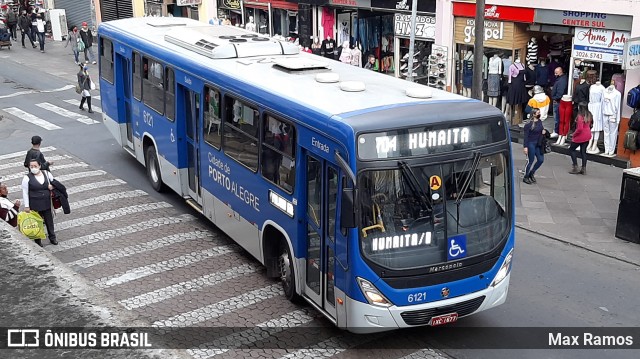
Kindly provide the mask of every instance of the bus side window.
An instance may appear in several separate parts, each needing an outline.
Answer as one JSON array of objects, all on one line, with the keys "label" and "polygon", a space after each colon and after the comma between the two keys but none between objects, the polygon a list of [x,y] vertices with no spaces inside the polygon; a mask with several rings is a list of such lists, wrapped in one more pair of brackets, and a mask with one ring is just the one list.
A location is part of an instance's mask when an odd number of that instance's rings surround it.
[{"label": "bus side window", "polygon": [[165,69],[165,82],[164,86],[165,94],[165,113],[168,120],[174,121],[175,117],[175,89],[174,80],[175,78],[173,69],[167,66]]},{"label": "bus side window", "polygon": [[223,146],[225,153],[253,171],[257,171],[258,165],[258,138],[257,138],[259,123],[257,109],[243,103],[239,100],[226,96],[224,103],[225,107],[224,122],[224,133],[225,133]]},{"label": "bus side window", "polygon": [[214,147],[219,149],[221,145],[221,140],[222,124],[220,118],[221,101],[220,94],[218,91],[208,86],[205,86],[204,118],[204,136],[205,141]]},{"label": "bus side window", "polygon": [[113,47],[112,42],[105,38],[100,38],[100,74],[102,78],[112,84],[114,83]]},{"label": "bus side window", "polygon": [[155,110],[160,114],[164,114],[164,82],[163,65],[155,60],[143,57],[143,68],[144,72],[143,85],[143,100],[144,104]]},{"label": "bus side window", "polygon": [[266,179],[274,183],[287,192],[292,193],[295,181],[295,154],[296,134],[295,129],[292,124],[280,120],[268,115],[264,115],[261,167],[262,174]]},{"label": "bus side window", "polygon": [[142,99],[142,83],[141,68],[140,70],[141,63],[140,54],[134,51],[133,56],[132,64],[133,78],[133,97],[139,101]]}]

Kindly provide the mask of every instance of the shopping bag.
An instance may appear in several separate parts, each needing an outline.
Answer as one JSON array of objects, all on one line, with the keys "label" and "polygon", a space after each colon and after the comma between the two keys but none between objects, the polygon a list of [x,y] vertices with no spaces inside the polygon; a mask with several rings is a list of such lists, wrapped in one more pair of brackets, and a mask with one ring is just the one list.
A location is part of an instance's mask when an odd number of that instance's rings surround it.
[{"label": "shopping bag", "polygon": [[31,239],[45,239],[46,235],[44,227],[44,222],[41,216],[35,211],[28,212],[18,212],[18,225],[20,232],[26,236]]},{"label": "shopping bag", "polygon": [[90,81],[90,88],[91,90],[95,90],[96,88],[96,87],[95,83],[91,80]]}]

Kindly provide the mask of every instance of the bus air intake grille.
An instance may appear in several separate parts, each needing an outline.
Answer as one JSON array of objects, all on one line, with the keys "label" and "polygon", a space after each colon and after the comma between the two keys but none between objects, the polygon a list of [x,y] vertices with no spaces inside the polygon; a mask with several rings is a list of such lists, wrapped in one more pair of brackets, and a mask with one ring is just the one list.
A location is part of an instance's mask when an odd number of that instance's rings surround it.
[{"label": "bus air intake grille", "polygon": [[471,314],[479,308],[485,299],[485,295],[477,298],[447,306],[415,311],[404,312],[400,314],[407,325],[425,325],[429,323],[432,317],[452,313],[458,313],[458,317],[462,317]]}]

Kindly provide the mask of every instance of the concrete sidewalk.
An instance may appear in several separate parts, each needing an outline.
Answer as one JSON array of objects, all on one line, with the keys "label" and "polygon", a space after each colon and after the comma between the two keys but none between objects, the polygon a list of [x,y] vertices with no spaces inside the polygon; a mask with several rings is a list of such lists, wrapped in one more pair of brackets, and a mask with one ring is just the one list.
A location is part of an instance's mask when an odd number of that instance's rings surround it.
[{"label": "concrete sidewalk", "polygon": [[522,182],[526,160],[521,144],[513,143],[514,165],[516,169],[516,226],[580,247],[634,264],[640,265],[640,244],[620,240],[615,237],[615,231],[623,169],[608,165],[592,162],[587,162],[587,175],[573,175],[568,173],[571,168],[571,160],[569,156],[553,152],[545,155],[545,162],[536,174],[537,184],[528,185]]}]

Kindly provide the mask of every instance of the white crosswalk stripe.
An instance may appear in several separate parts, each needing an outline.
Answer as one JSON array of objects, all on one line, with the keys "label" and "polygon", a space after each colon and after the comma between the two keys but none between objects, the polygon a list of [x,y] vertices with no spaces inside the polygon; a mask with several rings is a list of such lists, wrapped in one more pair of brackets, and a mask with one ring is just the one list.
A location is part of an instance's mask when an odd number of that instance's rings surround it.
[{"label": "white crosswalk stripe", "polygon": [[[80,106],[80,100],[74,99],[68,99],[63,101],[65,101],[65,102],[78,107]],[[102,111],[101,107],[96,105],[92,103],[92,110],[96,113],[102,113]]]},{"label": "white crosswalk stripe", "polygon": [[160,320],[153,323],[152,327],[188,327],[209,320],[216,318],[222,315],[251,305],[283,294],[280,284],[274,284],[269,286],[250,291],[237,296],[226,299],[219,302],[171,317],[165,320]]},{"label": "white crosswalk stripe", "polygon": [[99,255],[88,257],[68,263],[69,265],[87,268],[97,265],[106,263],[111,261],[154,250],[178,243],[184,242],[189,240],[209,238],[213,236],[213,234],[209,232],[199,231],[191,231],[193,232],[180,233],[157,239],[152,241],[134,245],[108,252]]},{"label": "white crosswalk stripe", "polygon": [[129,310],[146,306],[166,300],[183,294],[192,291],[200,290],[201,288],[214,286],[249,273],[255,273],[259,267],[249,264],[245,264],[220,272],[213,273],[166,287],[162,288],[146,293],[122,300],[119,303]]},{"label": "white crosswalk stripe", "polygon": [[[60,165],[56,165],[55,168],[56,170],[72,168],[84,168],[88,167],[88,164],[81,162],[77,162],[75,163]],[[3,181],[6,181],[16,179],[21,179],[25,176],[26,172],[21,171],[21,173],[14,174],[3,177]],[[48,161],[54,161],[53,157],[52,159],[48,159]],[[53,166],[52,169],[53,171]]]},{"label": "white crosswalk stripe", "polygon": [[[26,155],[27,151],[26,150],[21,153],[22,160],[13,162],[7,163],[0,165],[0,170],[3,170],[13,168],[20,168],[20,169],[24,168],[24,159]],[[52,156],[47,156],[47,161],[56,161],[63,160],[71,158],[71,156],[67,155],[56,155]],[[25,171],[26,173],[26,168]]]},{"label": "white crosswalk stripe", "polygon": [[258,341],[265,340],[278,333],[288,329],[301,326],[312,322],[314,318],[308,314],[307,310],[297,310],[265,322],[257,324],[254,328],[231,334],[200,346],[212,349],[188,349],[187,353],[198,359],[204,359],[223,354],[231,350],[230,348],[238,348]]},{"label": "white crosswalk stripe", "polygon": [[211,258],[234,252],[238,250],[237,245],[223,245],[201,251],[197,251],[168,260],[129,270],[123,273],[98,279],[94,281],[94,285],[99,288],[106,288],[125,283],[138,279],[183,267]]},{"label": "white crosswalk stripe", "polygon": [[[61,182],[77,179],[96,176],[102,176],[106,174],[106,172],[102,170],[97,170],[91,171],[80,172],[69,174],[58,176],[53,175],[55,179]],[[21,185],[16,185],[8,188],[10,192],[17,191],[21,190]],[[69,194],[69,191],[66,192]]]},{"label": "white crosswalk stripe", "polygon": [[88,125],[99,123],[99,122],[92,119],[82,114],[77,113],[57,106],[47,102],[35,104],[39,107],[55,113],[61,116],[69,118],[85,124],[90,124]]},{"label": "white crosswalk stripe", "polygon": [[59,242],[59,246],[54,246],[48,250],[53,253],[77,248],[86,245],[102,241],[111,239],[157,227],[192,221],[196,219],[195,217],[189,214],[184,214],[177,217],[168,217],[156,218],[125,227],[94,233],[87,235],[66,240]]},{"label": "white crosswalk stripe", "polygon": [[113,219],[118,219],[131,214],[172,207],[171,204],[164,202],[156,202],[152,203],[148,203],[120,208],[110,211],[96,214],[84,217],[66,221],[56,224],[56,230],[64,230],[76,227],[89,225],[95,223],[97,223]]},{"label": "white crosswalk stripe", "polygon": [[102,100],[101,99],[100,95],[91,96],[94,97],[92,98],[98,101]]},{"label": "white crosswalk stripe", "polygon": [[62,128],[37,116],[33,115],[15,107],[8,108],[4,108],[3,110],[8,113],[20,119],[42,128],[46,130],[57,130]]},{"label": "white crosswalk stripe", "polygon": [[[0,155],[0,160],[4,160],[14,158],[24,157],[26,154],[26,150],[24,151],[20,151],[6,154]],[[48,146],[44,147],[41,147],[40,150],[42,152],[48,152],[56,150],[56,148],[52,146]]]},{"label": "white crosswalk stripe", "polygon": [[79,193],[86,191],[121,185],[126,184],[125,180],[118,179],[113,180],[109,180],[92,183],[87,184],[73,187],[67,189],[68,195]]},{"label": "white crosswalk stripe", "polygon": [[70,203],[71,210],[76,210],[81,208],[119,199],[130,198],[134,198],[148,195],[146,192],[139,190],[134,190],[132,191],[118,192],[95,197],[80,201]]}]

